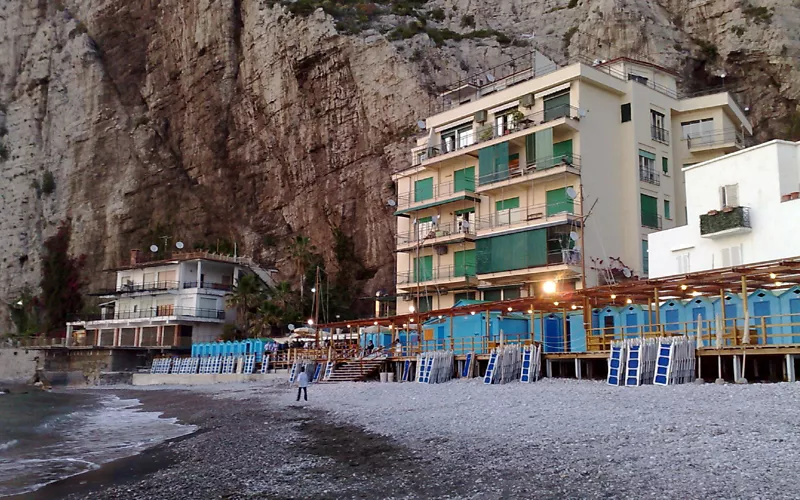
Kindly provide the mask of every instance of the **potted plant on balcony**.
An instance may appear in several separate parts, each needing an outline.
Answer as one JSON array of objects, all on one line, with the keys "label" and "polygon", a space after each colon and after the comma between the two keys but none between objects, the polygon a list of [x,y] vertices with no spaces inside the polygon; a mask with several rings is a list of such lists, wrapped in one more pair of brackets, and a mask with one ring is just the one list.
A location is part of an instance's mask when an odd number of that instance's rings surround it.
[{"label": "potted plant on balcony", "polygon": [[488,126],[481,129],[478,135],[479,135],[479,139],[482,141],[487,141],[492,139],[493,137],[493,130],[491,126]]},{"label": "potted plant on balcony", "polygon": [[522,124],[525,119],[525,115],[518,109],[513,111],[510,115],[512,119],[512,123],[514,124],[514,128],[518,128]]},{"label": "potted plant on balcony", "polygon": [[707,215],[712,216],[717,215],[718,211],[713,209],[707,212]]}]

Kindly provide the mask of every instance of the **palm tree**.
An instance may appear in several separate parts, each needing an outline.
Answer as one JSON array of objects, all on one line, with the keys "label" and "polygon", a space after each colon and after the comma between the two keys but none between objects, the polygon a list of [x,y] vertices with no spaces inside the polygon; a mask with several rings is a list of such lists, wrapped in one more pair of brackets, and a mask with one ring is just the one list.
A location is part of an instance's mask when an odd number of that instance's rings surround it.
[{"label": "palm tree", "polygon": [[228,305],[235,308],[239,317],[242,321],[242,325],[246,335],[249,335],[250,327],[250,315],[266,298],[264,287],[258,277],[254,275],[248,274],[241,277],[228,298]]},{"label": "palm tree", "polygon": [[280,323],[283,316],[283,312],[280,307],[271,301],[267,300],[261,303],[257,310],[253,325],[254,332],[260,337],[265,337],[272,333],[272,328]]},{"label": "palm tree", "polygon": [[300,293],[302,302],[304,291],[303,292],[305,275],[311,265],[312,255],[317,248],[311,244],[311,239],[302,235],[297,235],[292,241],[289,247],[289,254],[296,268],[300,275]]}]

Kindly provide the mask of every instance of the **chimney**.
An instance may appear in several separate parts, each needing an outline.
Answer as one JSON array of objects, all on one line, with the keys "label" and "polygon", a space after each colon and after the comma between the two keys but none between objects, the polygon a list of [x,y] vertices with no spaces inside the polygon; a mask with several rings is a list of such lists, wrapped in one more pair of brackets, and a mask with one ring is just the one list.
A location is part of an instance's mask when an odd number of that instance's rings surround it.
[{"label": "chimney", "polygon": [[130,265],[133,266],[137,265],[139,261],[140,254],[140,250],[138,249],[132,249],[130,252]]}]

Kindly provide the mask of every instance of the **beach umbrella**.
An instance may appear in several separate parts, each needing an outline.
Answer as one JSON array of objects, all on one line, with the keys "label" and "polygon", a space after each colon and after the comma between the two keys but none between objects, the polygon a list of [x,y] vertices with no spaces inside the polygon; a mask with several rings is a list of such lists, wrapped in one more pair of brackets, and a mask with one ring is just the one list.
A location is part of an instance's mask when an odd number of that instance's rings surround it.
[{"label": "beach umbrella", "polygon": [[[717,325],[716,330],[716,347],[718,350],[722,348],[723,344],[723,325],[721,317],[717,316],[716,321]],[[718,354],[718,379],[721,380],[722,378],[722,368],[721,355]]]},{"label": "beach umbrella", "polygon": [[742,344],[750,344],[750,340],[749,317],[749,311],[745,308],[744,315],[744,330],[742,340]]},{"label": "beach umbrella", "polygon": [[698,314],[696,323],[697,327],[696,332],[696,347],[698,348],[702,348],[703,346],[702,335],[702,318],[700,314]]}]

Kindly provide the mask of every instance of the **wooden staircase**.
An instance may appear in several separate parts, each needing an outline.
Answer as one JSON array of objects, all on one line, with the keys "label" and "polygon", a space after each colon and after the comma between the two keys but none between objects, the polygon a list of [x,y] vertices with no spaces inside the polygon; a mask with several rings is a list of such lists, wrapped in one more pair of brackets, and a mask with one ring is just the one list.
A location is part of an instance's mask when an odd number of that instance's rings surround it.
[{"label": "wooden staircase", "polygon": [[384,363],[386,357],[370,358],[360,360],[350,360],[335,367],[331,376],[326,382],[345,382],[362,381],[378,372],[381,367]]}]

